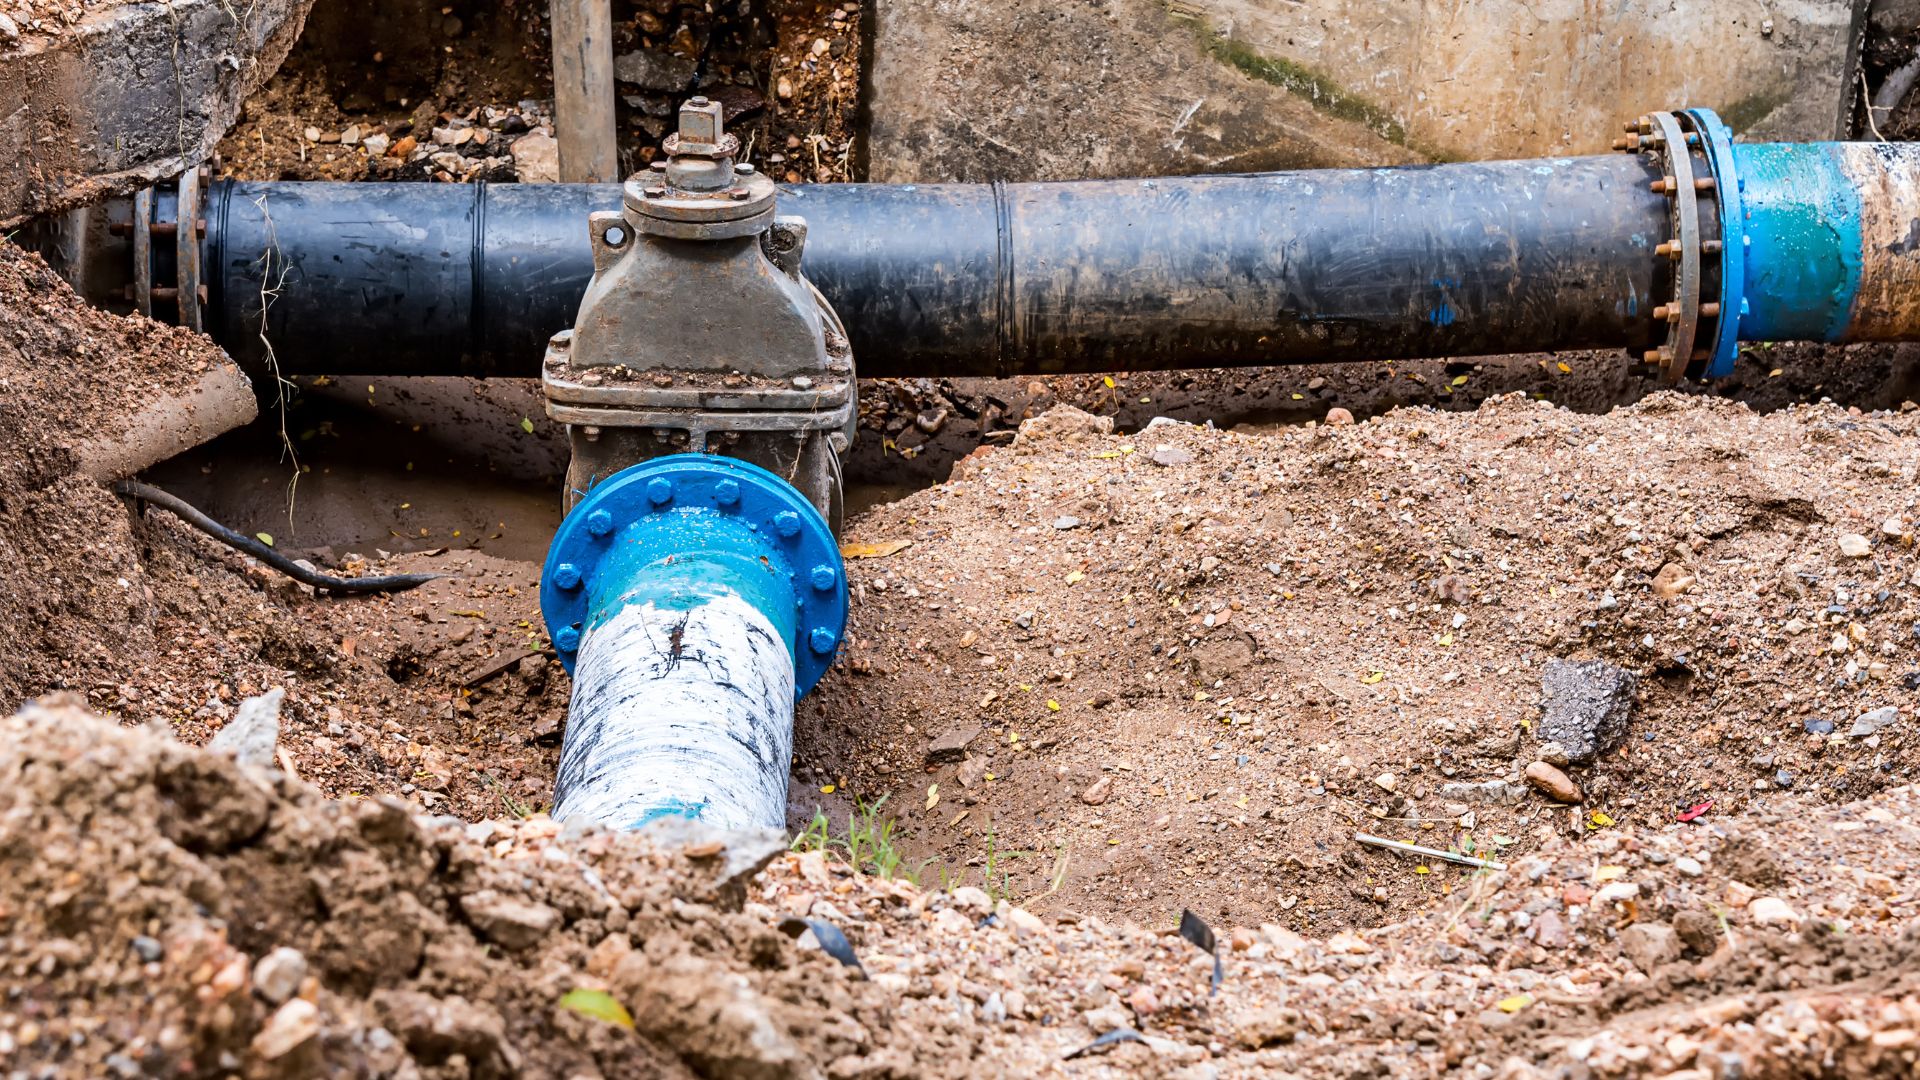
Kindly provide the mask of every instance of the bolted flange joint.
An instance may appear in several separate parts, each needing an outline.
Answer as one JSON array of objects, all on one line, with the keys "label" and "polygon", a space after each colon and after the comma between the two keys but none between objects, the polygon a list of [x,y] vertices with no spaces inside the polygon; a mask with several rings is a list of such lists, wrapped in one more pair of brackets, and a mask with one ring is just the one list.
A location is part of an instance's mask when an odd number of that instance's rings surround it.
[{"label": "bolted flange joint", "polygon": [[1749,309],[1745,298],[1747,241],[1742,203],[1746,184],[1739,174],[1731,131],[1711,109],[1648,113],[1626,124],[1626,137],[1615,142],[1615,149],[1646,156],[1657,173],[1648,189],[1668,200],[1669,237],[1654,245],[1656,289],[1663,280],[1669,284],[1668,299],[1650,308],[1653,336],[1662,343],[1641,356],[1670,384],[1685,378],[1723,377],[1732,373],[1738,353],[1739,323]]},{"label": "bolted flange joint", "polygon": [[670,609],[697,603],[711,588],[747,599],[789,638],[784,643],[794,665],[794,699],[805,696],[832,663],[844,633],[849,598],[840,553],[826,520],[805,496],[773,473],[744,461],[716,455],[678,453],[631,466],[593,487],[562,523],[550,546],[540,586],[541,613],[562,665],[572,674],[585,636],[624,607],[642,603]]}]

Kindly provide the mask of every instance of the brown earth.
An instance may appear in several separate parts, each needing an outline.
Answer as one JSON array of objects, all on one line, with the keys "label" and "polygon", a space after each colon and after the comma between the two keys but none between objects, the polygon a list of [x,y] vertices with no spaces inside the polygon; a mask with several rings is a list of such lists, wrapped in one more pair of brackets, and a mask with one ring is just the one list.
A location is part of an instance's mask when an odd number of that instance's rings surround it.
[{"label": "brown earth", "polygon": [[[1027,423],[1011,448],[976,452],[948,482],[855,519],[849,542],[912,546],[885,558],[850,563],[856,601],[844,660],[801,711],[799,779],[833,795],[887,796],[913,841],[948,868],[982,863],[991,844],[1016,896],[1038,893],[1064,864],[1061,902],[1107,915],[1189,906],[1218,921],[1279,920],[1305,933],[1395,921],[1444,900],[1429,881],[1405,876],[1398,858],[1354,846],[1355,828],[1440,847],[1525,853],[1556,835],[1596,831],[1606,819],[1658,823],[1709,799],[1715,816],[1762,812],[1788,789],[1835,802],[1913,779],[1919,763],[1912,720],[1920,689],[1920,560],[1913,547],[1920,416],[1806,405],[1761,416],[1736,403],[1663,394],[1599,417],[1507,395],[1469,414],[1403,409],[1371,422],[1246,435],[1164,423],[1133,436],[1099,435],[1107,421],[1062,408]],[[1572,769],[1587,798],[1566,808],[1524,792],[1546,661],[1598,657],[1641,676],[1637,715],[1624,742],[1590,770]],[[1857,716],[1891,705],[1902,720],[1876,737],[1848,736]],[[1866,557],[1842,555],[1844,534],[1868,537]]]},{"label": "brown earth", "polygon": [[[701,1077],[873,1077],[1013,1075],[1612,1076],[1910,1076],[1920,1055],[1920,931],[1914,913],[1915,789],[1836,806],[1799,803],[1733,826],[1624,825],[1599,836],[1555,839],[1507,872],[1475,873],[1435,864],[1429,876],[1456,895],[1436,910],[1374,932],[1305,937],[1277,925],[1218,927],[1217,961],[1149,917],[1147,929],[1065,911],[1047,919],[969,886],[942,893],[850,873],[844,864],[735,836],[662,851],[646,835],[422,816],[396,800],[333,801],[279,771],[256,771],[149,731],[113,726],[57,700],[0,723],[0,983],[0,1060],[36,1076]],[[816,926],[844,928],[860,972],[823,954]],[[1758,847],[1781,851],[1764,887],[1744,867]],[[1087,1053],[1094,1038],[1124,1029],[1132,1038]]]}]

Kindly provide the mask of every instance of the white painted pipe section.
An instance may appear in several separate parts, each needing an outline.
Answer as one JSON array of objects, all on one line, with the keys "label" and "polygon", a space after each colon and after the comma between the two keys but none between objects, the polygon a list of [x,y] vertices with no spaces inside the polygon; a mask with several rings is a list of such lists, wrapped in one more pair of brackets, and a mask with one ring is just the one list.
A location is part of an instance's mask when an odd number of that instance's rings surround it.
[{"label": "white painted pipe section", "polygon": [[580,645],[552,815],[557,820],[582,819],[621,829],[637,828],[664,816],[690,817],[725,828],[784,827],[793,737],[795,665],[787,644],[765,614],[737,594],[723,589],[688,606],[628,602],[603,624],[585,629]]}]

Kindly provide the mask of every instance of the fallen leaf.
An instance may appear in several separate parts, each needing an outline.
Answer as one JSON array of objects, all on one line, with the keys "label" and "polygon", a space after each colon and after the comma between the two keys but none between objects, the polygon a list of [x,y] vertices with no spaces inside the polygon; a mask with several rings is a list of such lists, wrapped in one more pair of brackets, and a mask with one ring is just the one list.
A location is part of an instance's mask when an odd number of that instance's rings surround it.
[{"label": "fallen leaf", "polygon": [[1589,827],[1597,829],[1615,824],[1615,819],[1602,810],[1595,810],[1589,813]]},{"label": "fallen leaf", "polygon": [[1084,579],[1086,575],[1082,572],[1077,570],[1068,574],[1066,578],[1066,583],[1070,585],[1074,584]]},{"label": "fallen leaf", "polygon": [[931,811],[937,805],[939,797],[938,792],[939,785],[936,782],[928,787],[925,809]]},{"label": "fallen leaf", "polygon": [[1384,679],[1386,673],[1384,671],[1376,670],[1360,678],[1361,683],[1369,685],[1376,684]]},{"label": "fallen leaf", "polygon": [[[523,417],[520,422],[519,426],[523,432],[530,434],[534,431],[534,425],[530,418]],[[631,1026],[630,1022],[627,1026]]]},{"label": "fallen leaf", "polygon": [[1046,706],[1049,711],[1057,712],[1060,711],[1061,707],[1057,701],[1053,699],[1048,699],[1046,702]]},{"label": "fallen leaf", "polygon": [[1709,799],[1694,805],[1676,815],[1676,820],[1683,823],[1694,821],[1703,816],[1714,806],[1714,800]]},{"label": "fallen leaf", "polygon": [[819,789],[822,794],[833,794],[837,787],[833,784],[826,784]]},{"label": "fallen leaf", "polygon": [[1533,1004],[1535,1000],[1531,994],[1521,993],[1504,998],[1495,1004],[1499,1011],[1510,1014],[1515,1013]]},{"label": "fallen leaf", "polygon": [[840,552],[844,558],[852,559],[881,558],[893,555],[911,546],[912,540],[893,540],[875,543],[846,543],[841,545]]},{"label": "fallen leaf", "polygon": [[611,1023],[630,1029],[634,1028],[634,1020],[626,1008],[607,991],[581,988],[576,988],[567,992],[560,1001],[560,1006],[581,1015]]},{"label": "fallen leaf", "polygon": [[1106,388],[1111,389],[1116,388],[1115,380],[1110,376],[1103,376],[1103,382]]},{"label": "fallen leaf", "polygon": [[274,539],[271,534],[264,532],[256,532],[255,537],[269,547],[274,547]]}]

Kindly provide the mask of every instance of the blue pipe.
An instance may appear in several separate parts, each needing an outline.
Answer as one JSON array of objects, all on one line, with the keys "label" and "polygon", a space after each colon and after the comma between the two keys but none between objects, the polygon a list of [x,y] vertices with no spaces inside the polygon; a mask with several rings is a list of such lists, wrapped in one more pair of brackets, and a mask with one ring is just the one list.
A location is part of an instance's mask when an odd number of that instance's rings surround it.
[{"label": "blue pipe", "polygon": [[727,827],[782,826],[791,756],[793,704],[814,686],[833,661],[844,629],[848,595],[841,558],[828,524],[804,496],[766,469],[724,456],[683,454],[657,458],[625,469],[590,489],[564,520],[551,545],[541,581],[541,611],[560,660],[575,679],[552,812],[557,819],[582,818],[621,828],[638,827],[663,816],[693,817]]}]

